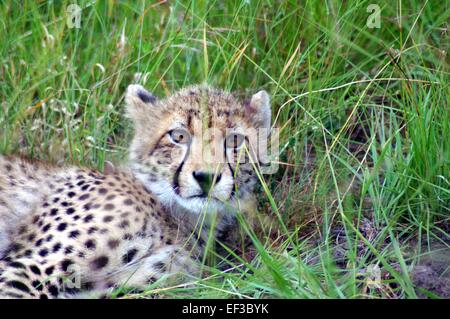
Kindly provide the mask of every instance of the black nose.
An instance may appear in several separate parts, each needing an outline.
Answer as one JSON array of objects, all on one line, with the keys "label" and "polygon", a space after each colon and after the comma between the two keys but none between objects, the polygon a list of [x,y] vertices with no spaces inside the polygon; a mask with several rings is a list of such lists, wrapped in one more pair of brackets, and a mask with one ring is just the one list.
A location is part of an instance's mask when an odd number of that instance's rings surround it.
[{"label": "black nose", "polygon": [[217,175],[205,172],[195,172],[194,170],[193,175],[195,179],[205,194],[207,194],[212,187],[213,183],[217,183],[219,182],[221,178],[221,174],[217,174]]}]

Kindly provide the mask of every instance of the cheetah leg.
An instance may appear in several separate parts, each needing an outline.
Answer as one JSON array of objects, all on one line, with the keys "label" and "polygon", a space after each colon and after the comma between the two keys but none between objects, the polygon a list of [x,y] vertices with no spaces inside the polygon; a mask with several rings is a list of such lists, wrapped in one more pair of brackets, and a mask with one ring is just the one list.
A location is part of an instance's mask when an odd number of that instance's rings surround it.
[{"label": "cheetah leg", "polygon": [[142,289],[146,288],[155,281],[164,276],[173,277],[177,275],[182,275],[195,276],[198,272],[198,266],[194,259],[186,251],[182,250],[175,246],[169,246],[155,251],[149,256],[135,263],[126,266],[126,269],[115,275],[112,281],[121,283],[124,286]]}]

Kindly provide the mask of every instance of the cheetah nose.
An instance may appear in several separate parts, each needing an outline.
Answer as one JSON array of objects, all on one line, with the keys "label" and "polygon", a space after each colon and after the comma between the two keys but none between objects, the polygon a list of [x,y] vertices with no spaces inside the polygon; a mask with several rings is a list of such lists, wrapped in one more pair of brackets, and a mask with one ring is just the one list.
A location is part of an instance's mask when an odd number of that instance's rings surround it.
[{"label": "cheetah nose", "polygon": [[197,182],[205,194],[207,194],[214,184],[219,182],[222,174],[217,174],[215,177],[215,174],[204,172],[198,172],[194,171],[193,174],[194,178]]}]

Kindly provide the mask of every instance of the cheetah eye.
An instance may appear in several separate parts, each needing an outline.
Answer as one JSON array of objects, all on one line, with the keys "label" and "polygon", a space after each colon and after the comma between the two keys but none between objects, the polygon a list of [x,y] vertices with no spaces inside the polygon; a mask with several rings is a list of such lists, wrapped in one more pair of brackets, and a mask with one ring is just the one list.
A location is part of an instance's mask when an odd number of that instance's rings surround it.
[{"label": "cheetah eye", "polygon": [[184,129],[175,129],[168,132],[168,133],[171,139],[174,143],[181,144],[188,144],[190,141],[190,136],[189,132]]},{"label": "cheetah eye", "polygon": [[226,137],[225,142],[227,148],[233,148],[237,149],[237,148],[241,147],[245,139],[244,135],[237,133],[234,133],[230,134]]}]

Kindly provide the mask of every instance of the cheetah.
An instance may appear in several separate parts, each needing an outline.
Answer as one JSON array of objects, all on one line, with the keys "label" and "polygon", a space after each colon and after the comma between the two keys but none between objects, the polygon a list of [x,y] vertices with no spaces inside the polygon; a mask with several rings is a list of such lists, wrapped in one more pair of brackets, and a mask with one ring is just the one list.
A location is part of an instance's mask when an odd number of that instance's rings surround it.
[{"label": "cheetah", "polygon": [[126,113],[134,125],[134,136],[130,144],[127,163],[122,167],[113,167],[104,172],[76,166],[58,166],[18,157],[0,156],[0,298],[70,298],[82,296],[96,296],[122,286],[143,289],[164,276],[185,279],[200,275],[200,262],[211,237],[225,240],[233,237],[237,214],[250,214],[255,211],[255,188],[258,179],[254,169],[260,162],[256,142],[270,127],[271,118],[270,99],[266,91],[257,92],[248,102],[241,102],[231,94],[205,85],[187,87],[166,98],[158,99],[140,85],[134,84],[128,87],[125,94]]}]

